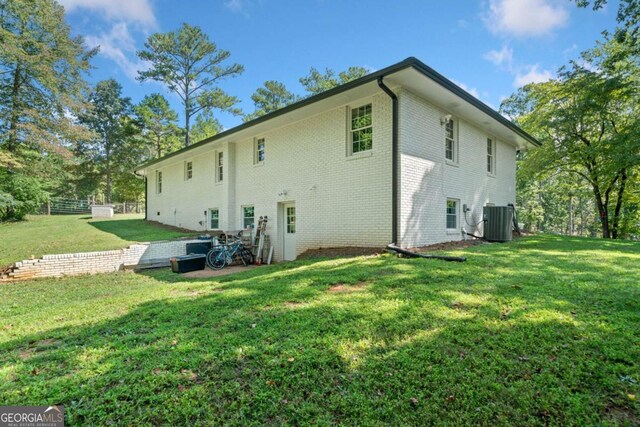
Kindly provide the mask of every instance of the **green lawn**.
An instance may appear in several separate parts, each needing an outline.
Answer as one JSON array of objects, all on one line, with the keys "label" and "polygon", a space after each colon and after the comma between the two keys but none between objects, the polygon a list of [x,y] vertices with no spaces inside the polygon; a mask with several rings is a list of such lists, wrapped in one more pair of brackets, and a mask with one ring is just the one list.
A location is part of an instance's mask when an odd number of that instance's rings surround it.
[{"label": "green lawn", "polygon": [[508,244],[481,245],[453,253],[469,257],[465,264],[419,259],[402,259],[389,255],[329,260],[310,260],[262,267],[233,276],[207,280],[186,279],[165,270],[31,281],[0,286],[0,402],[5,405],[65,404],[71,425],[284,425],[426,425],[637,425],[640,421],[640,244],[547,236],[533,236]]},{"label": "green lawn", "polygon": [[112,219],[92,219],[86,215],[52,216],[30,216],[26,221],[11,223],[0,223],[0,267],[32,256],[39,257],[45,254],[109,250],[122,248],[133,242],[160,240],[184,236],[185,233],[169,230],[158,225],[144,221],[143,215],[128,214],[116,216]]}]

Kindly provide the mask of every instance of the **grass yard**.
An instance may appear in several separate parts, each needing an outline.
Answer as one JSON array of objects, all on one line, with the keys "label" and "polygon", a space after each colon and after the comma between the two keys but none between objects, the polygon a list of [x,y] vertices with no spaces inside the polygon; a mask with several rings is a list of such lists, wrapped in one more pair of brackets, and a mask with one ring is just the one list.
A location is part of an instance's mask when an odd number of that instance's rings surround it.
[{"label": "grass yard", "polygon": [[5,405],[65,404],[70,425],[185,425],[189,424],[242,425],[333,425],[637,425],[640,421],[640,244],[534,235],[509,244],[482,245],[449,253],[466,255],[469,260],[464,264],[420,259],[402,259],[387,255],[329,260],[311,260],[261,267],[241,274],[208,280],[182,278],[163,269],[143,274],[125,273],[23,282],[0,286],[0,402]]},{"label": "grass yard", "polygon": [[20,260],[27,259],[31,256],[39,257],[45,254],[51,254],[108,250],[123,248],[134,242],[160,240],[183,236],[187,234],[144,221],[142,214],[116,215],[113,219],[98,219],[92,220],[88,215],[29,216],[27,221],[8,223],[0,223],[0,267]]}]

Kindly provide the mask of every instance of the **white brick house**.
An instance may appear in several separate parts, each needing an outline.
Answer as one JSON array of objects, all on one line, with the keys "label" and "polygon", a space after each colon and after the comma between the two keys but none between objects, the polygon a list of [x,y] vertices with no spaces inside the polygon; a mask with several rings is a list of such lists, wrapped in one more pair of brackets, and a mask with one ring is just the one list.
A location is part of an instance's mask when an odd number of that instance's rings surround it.
[{"label": "white brick house", "polygon": [[147,219],[195,230],[240,230],[266,214],[270,220],[267,231],[275,248],[275,260],[292,259],[305,250],[318,247],[359,246],[383,247],[393,241],[406,248],[463,238],[463,232],[482,233],[481,210],[486,204],[504,205],[515,202],[516,152],[539,143],[514,124],[415,58],[409,59],[231,129],[139,167],[135,173],[145,177],[147,185]]}]

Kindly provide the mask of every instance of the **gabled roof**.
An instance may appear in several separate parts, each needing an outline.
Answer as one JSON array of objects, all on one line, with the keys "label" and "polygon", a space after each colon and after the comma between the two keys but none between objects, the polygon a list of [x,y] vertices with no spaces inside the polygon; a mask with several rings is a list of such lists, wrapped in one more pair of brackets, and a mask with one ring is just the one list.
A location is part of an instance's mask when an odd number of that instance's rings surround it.
[{"label": "gabled roof", "polygon": [[538,141],[518,126],[484,103],[433,69],[414,57],[410,57],[400,62],[357,79],[294,103],[275,111],[219,133],[213,136],[154,160],[148,162],[136,168],[136,171],[145,169],[152,165],[195,149],[209,143],[229,137],[239,132],[302,108],[372,82],[376,82],[379,77],[385,77],[399,72],[406,69],[413,69],[443,88],[450,92],[511,131],[528,143],[537,146],[541,146]]}]

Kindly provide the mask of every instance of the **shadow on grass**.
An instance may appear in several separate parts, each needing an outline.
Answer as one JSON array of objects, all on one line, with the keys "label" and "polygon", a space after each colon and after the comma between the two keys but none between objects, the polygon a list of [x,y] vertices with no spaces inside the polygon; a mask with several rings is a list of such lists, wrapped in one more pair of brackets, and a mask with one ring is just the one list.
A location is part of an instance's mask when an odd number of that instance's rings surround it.
[{"label": "shadow on grass", "polygon": [[197,232],[180,229],[140,219],[116,219],[106,220],[95,220],[88,223],[101,231],[113,234],[124,240],[141,242],[146,241],[162,240],[188,236],[197,234]]},{"label": "shadow on grass", "polygon": [[[548,282],[549,272],[524,265],[517,284],[503,279],[488,266],[505,269],[507,264],[476,255],[466,267],[434,261],[398,259],[390,256],[305,262],[270,266],[208,281],[181,277],[164,270],[144,273],[161,286],[171,286],[172,297],[140,304],[117,318],[81,327],[69,327],[32,335],[0,345],[1,364],[11,381],[2,398],[6,404],[65,404],[72,424],[104,424],[114,419],[123,424],[228,424],[233,425],[298,424],[396,425],[447,424],[576,425],[638,421],[638,405],[626,398],[622,375],[637,376],[640,353],[629,344],[637,339],[638,299],[620,301],[596,287],[574,283],[564,288]],[[607,322],[592,313],[597,302],[599,312],[608,311]],[[625,291],[625,286],[615,286],[609,291]]]}]

